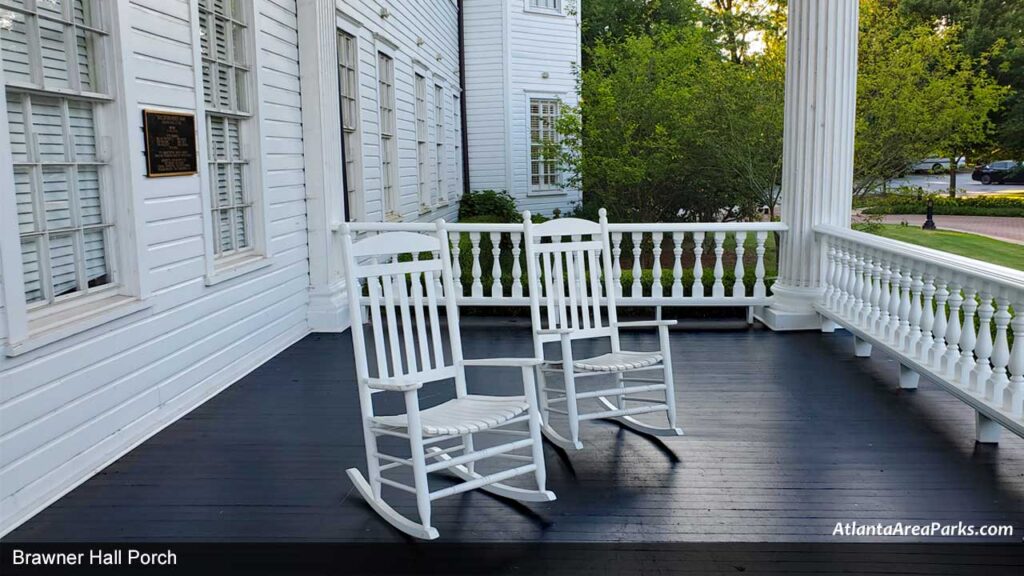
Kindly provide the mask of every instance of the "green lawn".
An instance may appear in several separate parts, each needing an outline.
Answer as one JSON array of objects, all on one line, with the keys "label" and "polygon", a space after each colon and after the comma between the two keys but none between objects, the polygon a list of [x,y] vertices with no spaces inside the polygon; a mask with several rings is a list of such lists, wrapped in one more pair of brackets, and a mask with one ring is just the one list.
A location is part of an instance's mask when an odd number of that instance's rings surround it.
[{"label": "green lawn", "polygon": [[942,230],[926,231],[917,226],[882,225],[866,230],[884,237],[972,258],[1024,271],[1024,245],[1015,244],[977,235]]}]

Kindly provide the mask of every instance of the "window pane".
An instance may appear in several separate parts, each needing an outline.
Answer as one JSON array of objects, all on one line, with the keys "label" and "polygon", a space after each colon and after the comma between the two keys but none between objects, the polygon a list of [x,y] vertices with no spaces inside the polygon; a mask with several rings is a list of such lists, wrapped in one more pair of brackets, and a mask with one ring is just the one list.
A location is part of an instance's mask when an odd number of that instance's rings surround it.
[{"label": "window pane", "polygon": [[212,166],[213,176],[213,182],[212,186],[214,205],[216,207],[225,207],[230,206],[230,194],[228,178],[228,165],[224,164],[215,164]]},{"label": "window pane", "polygon": [[29,21],[35,18],[18,14],[15,18],[10,29],[0,33],[0,47],[2,47],[3,67],[7,81],[22,82],[31,82],[30,63],[28,44],[28,31]]},{"label": "window pane", "polygon": [[78,287],[75,262],[73,234],[65,234],[53,235],[49,236],[49,255],[52,284],[54,297],[72,292],[77,291]]},{"label": "window pane", "polygon": [[77,61],[81,90],[88,91],[98,92],[99,90],[94,72],[94,48],[98,42],[98,38],[96,34],[82,29],[76,29],[75,33],[77,46]]},{"label": "window pane", "polygon": [[52,230],[71,227],[73,225],[71,212],[68,169],[64,167],[43,167],[42,172],[42,185],[46,226],[46,230]]},{"label": "window pane", "polygon": [[7,116],[10,135],[13,160],[15,162],[24,162],[28,160],[28,150],[22,97],[18,94],[11,92],[6,92],[7,104]]},{"label": "window pane", "polygon": [[42,288],[42,284],[40,270],[40,250],[41,240],[37,238],[22,239],[22,253],[23,275],[25,287],[26,302],[31,303],[41,301],[45,298]]},{"label": "window pane", "polygon": [[32,125],[37,139],[39,151],[39,160],[45,162],[59,162],[66,161],[65,139],[62,116],[62,107],[59,100],[51,98],[32,97],[31,101],[32,107]]},{"label": "window pane", "polygon": [[104,230],[97,229],[84,231],[84,244],[86,268],[86,279],[88,287],[94,287],[106,284],[110,282],[107,267],[105,244]]},{"label": "window pane", "polygon": [[73,17],[76,24],[87,26],[99,29],[103,29],[99,22],[95,21],[92,0],[74,0],[73,5]]},{"label": "window pane", "polygon": [[[67,47],[64,36],[65,24],[38,17],[40,44],[42,59],[44,82],[44,86],[48,88],[69,88],[69,84]],[[40,10],[46,3],[40,2]]]},{"label": "window pane", "polygon": [[235,245],[236,249],[240,249],[247,248],[249,245],[248,230],[247,209],[243,208],[234,210],[235,218]]},{"label": "window pane", "polygon": [[62,17],[64,0],[37,0],[37,9],[39,13],[47,14],[51,16]]},{"label": "window pane", "polygon": [[219,231],[218,236],[219,248],[219,252],[225,252],[233,249],[232,240],[231,229],[230,210],[227,209],[218,211],[218,214],[216,226]]},{"label": "window pane", "polygon": [[93,113],[93,104],[86,102],[68,101],[68,119],[73,141],[76,162],[89,162],[96,161],[96,137]]},{"label": "window pane", "polygon": [[37,231],[35,212],[33,201],[31,178],[32,168],[28,167],[15,167],[14,174],[15,195],[18,221],[19,225],[19,232],[23,233]]},{"label": "window pane", "polygon": [[77,171],[77,190],[79,198],[79,204],[80,224],[84,226],[103,224],[100,194],[99,176],[97,166],[78,166]]}]

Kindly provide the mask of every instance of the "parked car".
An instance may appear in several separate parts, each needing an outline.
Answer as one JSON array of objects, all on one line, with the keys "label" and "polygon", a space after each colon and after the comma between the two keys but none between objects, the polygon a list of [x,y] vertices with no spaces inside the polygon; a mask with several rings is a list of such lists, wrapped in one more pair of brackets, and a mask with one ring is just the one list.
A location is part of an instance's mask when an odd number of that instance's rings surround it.
[{"label": "parked car", "polygon": [[[911,165],[910,172],[931,172],[948,171],[950,164],[950,158],[931,157],[923,159],[916,163]],[[960,168],[965,165],[965,157],[962,156],[957,159],[957,167]]]},{"label": "parked car", "polygon": [[1024,183],[1024,165],[1020,162],[1012,160],[1002,160],[975,168],[972,174],[972,179],[986,185],[994,183],[998,184],[1007,183]]}]

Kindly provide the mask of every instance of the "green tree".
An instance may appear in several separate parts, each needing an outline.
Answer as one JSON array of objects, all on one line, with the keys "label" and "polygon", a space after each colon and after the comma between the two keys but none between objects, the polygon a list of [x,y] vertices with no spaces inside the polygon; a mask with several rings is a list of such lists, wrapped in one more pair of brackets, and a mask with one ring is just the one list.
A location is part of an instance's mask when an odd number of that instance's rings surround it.
[{"label": "green tree", "polygon": [[910,163],[938,150],[954,158],[986,141],[993,129],[990,115],[997,109],[1005,91],[984,70],[985,60],[965,54],[954,25],[941,31],[908,18],[889,0],[864,0],[861,5],[855,163],[855,194],[873,190],[902,173]]},{"label": "green tree", "polygon": [[692,26],[704,16],[704,12],[695,0],[586,0],[582,3],[581,34],[582,43],[585,52],[597,44],[599,40],[605,43],[616,43],[632,36],[647,36],[652,34],[657,27],[665,25],[678,26]]}]

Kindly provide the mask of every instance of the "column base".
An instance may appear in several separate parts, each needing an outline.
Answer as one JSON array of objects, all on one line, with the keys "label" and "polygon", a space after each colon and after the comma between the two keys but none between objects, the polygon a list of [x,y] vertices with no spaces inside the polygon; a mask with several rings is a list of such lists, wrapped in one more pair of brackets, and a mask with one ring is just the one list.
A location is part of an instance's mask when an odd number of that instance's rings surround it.
[{"label": "column base", "polygon": [[818,301],[823,293],[823,288],[802,288],[792,287],[776,284],[772,289],[772,295],[770,304],[760,310],[756,315],[759,320],[774,331],[821,330],[822,326],[821,318],[813,308],[813,304]]},{"label": "column base", "polygon": [[311,292],[307,316],[310,330],[314,332],[342,332],[351,326],[351,316],[344,282],[342,281],[322,291]]}]

